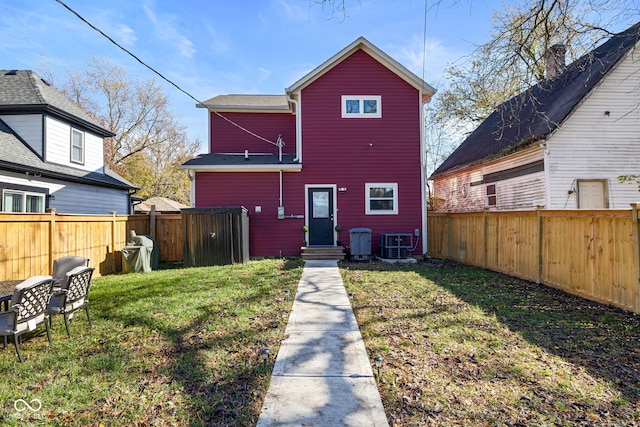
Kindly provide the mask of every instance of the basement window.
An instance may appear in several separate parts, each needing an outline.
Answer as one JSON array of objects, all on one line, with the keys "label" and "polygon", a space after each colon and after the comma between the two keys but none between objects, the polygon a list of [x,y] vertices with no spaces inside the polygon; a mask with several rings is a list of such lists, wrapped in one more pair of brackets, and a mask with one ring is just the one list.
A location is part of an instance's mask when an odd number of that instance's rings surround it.
[{"label": "basement window", "polygon": [[375,95],[368,96],[362,95],[343,95],[341,99],[342,105],[342,118],[382,118],[381,100],[381,96]]}]

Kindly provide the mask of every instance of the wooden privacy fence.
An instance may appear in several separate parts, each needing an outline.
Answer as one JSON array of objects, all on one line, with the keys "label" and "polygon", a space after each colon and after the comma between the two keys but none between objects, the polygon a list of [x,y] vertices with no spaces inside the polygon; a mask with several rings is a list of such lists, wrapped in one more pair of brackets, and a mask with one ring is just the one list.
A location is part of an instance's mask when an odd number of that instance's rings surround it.
[{"label": "wooden privacy fence", "polygon": [[34,275],[51,274],[53,260],[66,255],[78,255],[90,258],[90,266],[96,268],[96,274],[107,274],[122,271],[121,251],[129,239],[129,231],[133,230],[139,235],[154,235],[160,251],[161,261],[181,261],[183,241],[182,220],[180,215],[158,215],[155,220],[155,233],[150,233],[150,215],[83,215],[57,214],[53,211],[45,214],[0,214],[0,280],[24,279]]},{"label": "wooden privacy fence", "polygon": [[640,204],[633,204],[631,210],[551,210],[456,213],[428,212],[428,252],[430,256],[458,261],[467,264],[482,267],[524,279],[552,286],[588,299],[613,305],[636,313],[640,313],[640,248],[638,226],[638,211]]}]

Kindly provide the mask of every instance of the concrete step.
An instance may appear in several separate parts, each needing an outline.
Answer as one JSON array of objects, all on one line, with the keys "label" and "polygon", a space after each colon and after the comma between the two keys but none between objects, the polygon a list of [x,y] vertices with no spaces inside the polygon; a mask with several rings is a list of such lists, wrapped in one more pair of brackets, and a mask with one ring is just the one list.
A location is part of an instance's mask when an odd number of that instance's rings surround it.
[{"label": "concrete step", "polygon": [[304,260],[343,260],[345,256],[344,247],[340,246],[323,246],[315,245],[311,246],[301,247],[301,255]]}]

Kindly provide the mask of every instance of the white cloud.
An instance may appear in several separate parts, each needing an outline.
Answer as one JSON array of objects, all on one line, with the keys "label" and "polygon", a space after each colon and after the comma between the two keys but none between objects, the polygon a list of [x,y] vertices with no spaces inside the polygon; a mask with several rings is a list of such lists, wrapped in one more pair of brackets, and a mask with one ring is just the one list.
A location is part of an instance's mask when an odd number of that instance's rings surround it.
[{"label": "white cloud", "polygon": [[154,27],[154,33],[160,40],[165,42],[177,50],[181,56],[191,59],[197,51],[190,39],[181,33],[176,23],[177,17],[169,14],[156,14],[152,8],[150,3],[146,3],[142,5],[145,14]]},{"label": "white cloud", "polygon": [[442,41],[437,39],[427,38],[425,44],[422,37],[414,36],[413,40],[409,43],[400,47],[399,45],[394,50],[398,53],[392,54],[396,59],[419,77],[423,77],[426,82],[434,85],[441,80],[444,72],[448,65],[460,59],[465,54],[450,47],[445,46]]},{"label": "white cloud", "polygon": [[309,11],[308,7],[302,7],[301,4],[305,4],[304,2],[302,3],[293,1],[281,0],[276,0],[271,3],[271,7],[280,15],[287,19],[287,20],[296,22],[307,21],[309,20]]},{"label": "white cloud", "polygon": [[127,25],[123,24],[118,24],[114,29],[113,33],[115,39],[121,41],[122,44],[131,46],[137,41],[137,37],[135,35],[135,31]]}]

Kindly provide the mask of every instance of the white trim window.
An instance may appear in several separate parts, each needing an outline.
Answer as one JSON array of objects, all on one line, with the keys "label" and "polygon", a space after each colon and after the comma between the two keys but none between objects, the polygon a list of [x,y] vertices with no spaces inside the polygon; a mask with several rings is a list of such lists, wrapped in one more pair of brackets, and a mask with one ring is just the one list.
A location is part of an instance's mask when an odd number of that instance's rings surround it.
[{"label": "white trim window", "polygon": [[76,129],[71,129],[71,162],[75,163],[84,164],[85,141],[84,132]]},{"label": "white trim window", "polygon": [[45,195],[43,194],[12,190],[3,190],[2,204],[3,208],[3,212],[20,213],[44,213],[45,203]]},{"label": "white trim window", "polygon": [[383,214],[398,214],[398,183],[365,183],[366,214],[370,215]]},{"label": "white trim window", "polygon": [[377,95],[343,95],[341,98],[341,104],[342,118],[382,118],[382,113],[381,96]]}]

